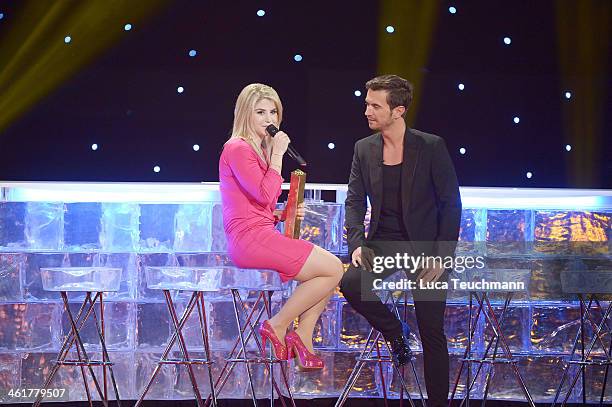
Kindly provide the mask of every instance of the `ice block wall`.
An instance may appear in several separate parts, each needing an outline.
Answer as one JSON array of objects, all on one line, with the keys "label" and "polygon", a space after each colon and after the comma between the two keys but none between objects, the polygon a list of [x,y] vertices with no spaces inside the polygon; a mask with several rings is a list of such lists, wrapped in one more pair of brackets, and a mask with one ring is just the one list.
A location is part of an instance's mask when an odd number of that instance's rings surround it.
[{"label": "ice block wall", "polygon": [[[125,399],[137,399],[169,338],[171,322],[161,292],[147,289],[143,274],[146,266],[182,265],[191,266],[230,264],[222,226],[221,205],[213,184],[200,194],[198,185],[150,186],[50,184],[0,184],[0,403],[31,402],[6,396],[8,388],[40,388],[56,357],[62,338],[70,330],[58,294],[42,290],[40,267],[77,266],[109,266],[123,269],[120,291],[106,295],[106,335],[112,361],[116,362],[121,396]],[[464,206],[457,254],[483,255],[487,268],[531,269],[530,292],[512,302],[504,328],[511,348],[520,360],[520,368],[536,402],[551,402],[561,374],[562,360],[569,352],[578,327],[579,305],[574,298],[562,294],[558,276],[565,270],[611,270],[612,194],[606,191],[521,190],[462,188]],[[317,327],[315,344],[327,364],[321,372],[302,373],[290,368],[290,383],[297,398],[333,397],[339,394],[371,327],[337,294],[329,304]],[[347,187],[318,185],[309,188],[335,190],[336,202],[308,201],[302,236],[348,261],[345,230],[343,197]],[[214,358],[221,363],[236,337],[231,299],[221,294],[206,298]],[[451,381],[455,377],[467,340],[467,299],[464,293],[450,292],[445,326],[451,358]],[[399,387],[397,375],[388,366],[385,370],[364,369],[351,397],[382,397],[383,392],[398,398]],[[165,366],[147,398],[156,399],[180,399],[193,397],[183,367]],[[506,365],[494,370],[490,398],[521,401],[522,397]],[[52,387],[69,387],[71,400],[86,400],[79,370],[63,366]],[[235,377],[219,395],[223,398],[249,398],[245,371],[238,367]],[[421,347],[412,304],[408,304],[407,316],[412,329],[411,344],[417,355],[417,369],[423,384]],[[194,352],[203,350],[198,340],[197,321],[194,317],[186,328],[187,341]],[[100,353],[93,329],[85,329],[82,336],[93,356]],[[484,351],[485,324],[481,319],[472,345],[479,352]],[[601,388],[603,368],[586,376],[588,389]],[[177,293],[177,303],[183,308],[189,297]],[[482,395],[483,379],[478,380],[474,397]],[[207,388],[203,369],[197,368],[203,389]],[[82,296],[72,295],[73,307],[78,307]],[[256,380],[265,380],[265,371],[256,370]],[[612,386],[607,387],[607,400],[612,402]],[[571,399],[581,396],[578,388]]]}]

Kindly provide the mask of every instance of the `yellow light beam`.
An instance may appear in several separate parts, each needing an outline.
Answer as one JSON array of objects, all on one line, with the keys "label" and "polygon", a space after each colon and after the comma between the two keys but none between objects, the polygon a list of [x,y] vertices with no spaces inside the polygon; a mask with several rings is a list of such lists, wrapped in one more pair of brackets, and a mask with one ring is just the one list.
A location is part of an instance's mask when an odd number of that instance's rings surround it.
[{"label": "yellow light beam", "polygon": [[610,72],[610,53],[612,1],[582,0],[580,1],[555,1],[558,41],[558,52],[561,74],[561,84],[560,97],[567,89],[573,93],[570,100],[562,99],[563,127],[565,138],[572,147],[571,153],[567,154],[568,170],[567,178],[571,186],[585,188],[601,186],[602,147],[604,136],[604,123],[607,114],[606,105],[608,89],[607,85]]},{"label": "yellow light beam", "polygon": [[[24,5],[21,13],[17,16],[15,25],[0,46],[0,87],[0,133],[36,103],[49,94],[74,73],[98,56],[111,45],[126,35],[123,27],[125,23],[129,22],[137,27],[148,16],[167,3],[167,0],[148,0],[145,7],[127,6],[127,2],[120,0],[58,1],[52,2],[31,0]],[[64,39],[68,34],[73,40],[68,44],[64,43]]]},{"label": "yellow light beam", "polygon": [[[415,97],[407,115],[407,123],[413,123],[418,112],[419,94],[423,94],[424,70],[428,62],[434,31],[436,26],[439,7],[439,1],[423,0],[382,0],[380,4],[379,29],[379,35],[378,70],[379,74],[394,74],[404,77],[414,85]],[[393,26],[396,30],[390,34],[384,29],[389,25]]]}]

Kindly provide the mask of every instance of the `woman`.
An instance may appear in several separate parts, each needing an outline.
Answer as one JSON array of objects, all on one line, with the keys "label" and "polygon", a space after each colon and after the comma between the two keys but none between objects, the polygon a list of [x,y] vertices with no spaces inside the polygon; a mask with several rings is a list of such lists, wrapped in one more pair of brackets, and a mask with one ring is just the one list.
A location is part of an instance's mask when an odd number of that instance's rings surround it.
[{"label": "woman", "polygon": [[[223,218],[229,253],[232,260],[238,267],[276,270],[283,281],[296,280],[301,282],[277,314],[262,324],[259,329],[265,349],[266,341],[270,341],[277,358],[285,360],[291,355],[295,355],[299,367],[306,369],[323,369],[323,360],[314,354],[312,340],[315,325],[342,276],[343,266],[339,259],[325,250],[306,241],[285,237],[274,228],[282,216],[281,211],[275,211],[283,180],[281,176],[282,160],[290,141],[287,134],[280,130],[272,139],[265,130],[271,124],[279,127],[282,120],[282,104],[274,88],[261,84],[250,84],[243,89],[238,97],[235,108],[232,135],[225,145],[219,161],[220,187],[223,205]],[[296,330],[287,333],[287,329],[297,317],[300,321]],[[304,218],[303,204],[298,211],[298,216]]]}]

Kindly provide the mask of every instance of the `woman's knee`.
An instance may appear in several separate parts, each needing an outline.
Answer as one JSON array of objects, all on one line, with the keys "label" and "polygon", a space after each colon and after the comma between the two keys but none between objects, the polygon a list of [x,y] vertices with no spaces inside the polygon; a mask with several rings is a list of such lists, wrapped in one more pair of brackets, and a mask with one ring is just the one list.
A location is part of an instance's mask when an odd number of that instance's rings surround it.
[{"label": "woman's knee", "polygon": [[315,248],[321,257],[323,265],[321,268],[321,272],[330,277],[337,279],[338,283],[342,277],[343,273],[343,265],[339,258],[326,250],[319,247]]},{"label": "woman's knee", "polygon": [[340,280],[342,269],[342,264],[338,258],[325,250],[317,246],[315,246],[303,267],[296,277],[300,281],[309,280],[318,277],[323,277]]},{"label": "woman's knee", "polygon": [[343,264],[339,258],[333,255],[332,254],[333,258],[332,263],[333,276],[336,280],[336,284],[338,284],[341,280],[343,276],[344,272],[344,268]]},{"label": "woman's knee", "polygon": [[360,295],[361,289],[360,291],[361,282],[360,273],[353,268],[354,267],[350,267],[343,275],[340,282],[340,290],[344,296],[348,299],[354,295]]}]

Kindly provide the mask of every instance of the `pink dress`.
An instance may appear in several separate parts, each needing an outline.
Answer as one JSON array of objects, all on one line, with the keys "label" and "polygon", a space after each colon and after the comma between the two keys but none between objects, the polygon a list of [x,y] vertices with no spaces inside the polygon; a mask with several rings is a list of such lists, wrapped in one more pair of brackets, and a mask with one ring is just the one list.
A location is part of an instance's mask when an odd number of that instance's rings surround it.
[{"label": "pink dress", "polygon": [[286,237],[275,229],[273,212],[280,193],[283,179],[279,173],[268,166],[246,141],[236,137],[225,144],[219,163],[220,188],[223,208],[223,220],[230,256],[236,267],[278,270],[283,281],[293,279],[300,271],[314,247],[310,242]]}]

